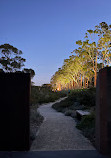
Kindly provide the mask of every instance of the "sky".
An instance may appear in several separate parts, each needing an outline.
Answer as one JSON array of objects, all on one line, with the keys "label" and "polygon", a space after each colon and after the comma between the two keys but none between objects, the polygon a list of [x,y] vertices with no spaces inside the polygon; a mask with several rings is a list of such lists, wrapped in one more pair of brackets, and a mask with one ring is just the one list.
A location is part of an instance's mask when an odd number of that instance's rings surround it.
[{"label": "sky", "polygon": [[27,68],[33,68],[36,74],[33,80],[38,87],[44,84],[50,83],[51,78],[58,69],[63,66],[64,59],[68,59],[74,49],[78,47],[75,43],[78,40],[83,40],[86,32],[89,29],[94,29],[94,26],[98,25],[102,22],[106,22],[107,24],[111,24],[111,0],[0,0],[0,44],[8,43],[12,45],[22,51],[23,53],[22,57],[26,59],[25,66]]}]

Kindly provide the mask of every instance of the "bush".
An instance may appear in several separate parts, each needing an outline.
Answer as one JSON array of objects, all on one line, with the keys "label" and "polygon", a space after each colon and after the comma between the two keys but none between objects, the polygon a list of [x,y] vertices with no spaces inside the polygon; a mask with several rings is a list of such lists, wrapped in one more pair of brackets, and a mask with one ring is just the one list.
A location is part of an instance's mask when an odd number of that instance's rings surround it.
[{"label": "bush", "polygon": [[95,116],[93,112],[91,115],[83,116],[82,121],[81,119],[80,123],[77,124],[76,127],[81,130],[83,129],[87,129],[94,128],[95,124]]},{"label": "bush", "polygon": [[43,115],[42,117],[38,111],[37,113],[37,105],[33,105],[35,106],[31,106],[30,109],[30,142],[33,143],[31,142],[35,139],[37,130],[39,126],[40,126],[43,121],[44,117],[43,119]]},{"label": "bush", "polygon": [[54,109],[60,112],[64,112],[67,110],[65,109],[72,110],[81,110],[90,109],[94,107],[95,105],[96,90],[95,88],[92,88],[88,89],[84,89],[74,90],[70,91],[70,93],[66,99],[61,101],[61,102],[54,104],[52,106]]},{"label": "bush", "polygon": [[76,127],[80,130],[82,130],[83,135],[89,139],[95,147],[95,116],[94,112],[90,115],[86,116],[85,115],[79,123],[77,123]]},{"label": "bush", "polygon": [[70,109],[73,110],[85,110],[87,108],[83,105],[79,105],[81,104],[76,105],[74,103],[71,107],[70,105]]},{"label": "bush", "polygon": [[73,112],[73,110],[68,110],[64,113],[66,117],[67,116],[71,116],[71,115]]},{"label": "bush", "polygon": [[71,98],[65,98],[67,99],[63,100],[60,102],[53,104],[52,107],[53,108],[58,111],[60,112],[64,111],[63,112],[67,110],[65,109],[70,110],[76,110],[81,109],[82,110],[87,108],[83,105],[80,105],[79,102],[75,102],[72,100],[69,99]]},{"label": "bush", "polygon": [[52,109],[53,108],[59,112],[63,112],[63,114],[66,110],[67,108],[68,110],[69,103],[67,99],[66,97],[66,99],[52,105]]},{"label": "bush", "polygon": [[70,116],[74,118],[76,117],[76,113],[75,110],[66,110],[64,114],[66,115],[64,116]]},{"label": "bush", "polygon": [[80,105],[83,105],[88,107],[95,106],[96,94],[96,88],[89,88],[91,89],[87,89],[73,90],[69,95],[69,99],[74,101],[75,102],[79,102]]},{"label": "bush", "polygon": [[52,91],[50,88],[37,86],[32,86],[31,89],[31,105],[38,104],[36,103],[40,104],[44,103],[53,102],[58,99],[62,97],[65,97],[66,96],[66,92],[65,91],[57,92]]},{"label": "bush", "polygon": [[39,126],[39,123],[41,123],[43,119],[43,115],[42,117],[39,112],[38,113],[36,108],[36,110],[32,109],[30,109],[30,122],[35,123]]}]

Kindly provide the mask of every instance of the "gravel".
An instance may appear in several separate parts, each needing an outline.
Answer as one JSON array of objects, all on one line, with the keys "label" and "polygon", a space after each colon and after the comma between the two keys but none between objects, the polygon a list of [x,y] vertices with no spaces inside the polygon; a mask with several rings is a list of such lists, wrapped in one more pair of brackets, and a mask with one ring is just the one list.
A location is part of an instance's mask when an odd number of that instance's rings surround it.
[{"label": "gravel", "polygon": [[[47,103],[49,104],[45,104],[39,107],[38,110],[40,113],[44,118],[44,120],[37,133],[36,139],[33,142],[30,150],[33,151],[46,151],[63,150],[95,150],[95,149],[89,140],[81,134],[81,131],[76,128],[76,123],[74,119],[72,117],[66,116],[63,113],[57,112],[51,107],[53,103]],[[58,102],[65,98],[62,98],[55,102]]]}]

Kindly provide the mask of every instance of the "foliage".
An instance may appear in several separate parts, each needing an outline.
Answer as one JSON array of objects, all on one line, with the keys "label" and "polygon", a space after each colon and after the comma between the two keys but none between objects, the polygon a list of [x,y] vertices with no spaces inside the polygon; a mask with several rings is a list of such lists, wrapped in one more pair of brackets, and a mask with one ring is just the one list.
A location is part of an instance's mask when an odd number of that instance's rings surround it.
[{"label": "foliage", "polygon": [[25,68],[21,71],[25,73],[30,73],[31,78],[33,78],[35,75],[35,71],[34,70],[30,68],[30,69]]},{"label": "foliage", "polygon": [[45,103],[52,102],[62,97],[66,96],[66,93],[64,92],[56,92],[52,91],[48,86],[48,88],[43,86],[44,87],[36,86],[32,86],[31,89],[31,105],[34,104],[38,104],[36,103],[40,104]]},{"label": "foliage", "polygon": [[96,90],[95,88],[91,88],[89,89],[82,89],[74,90],[70,91],[70,93],[66,99],[61,101],[61,102],[53,104],[52,107],[56,110],[60,112],[67,111],[64,109],[75,110],[82,110],[92,107],[96,106],[95,105]]},{"label": "foliage", "polygon": [[3,70],[3,71],[8,72],[14,72],[20,70],[22,66],[23,68],[25,60],[25,59],[21,57],[22,53],[22,51],[17,49],[18,48],[11,46],[13,45],[7,44],[3,44],[5,45],[0,45],[0,57],[1,55],[0,60],[0,65]]},{"label": "foliage", "polygon": [[76,91],[74,89],[69,96],[69,98],[73,99],[78,102],[81,104],[79,105],[84,105],[88,107],[95,106],[95,102],[96,98],[95,99],[96,95],[96,89],[95,88],[92,88],[88,89],[84,89]]},{"label": "foliage", "polygon": [[34,70],[33,69],[29,69],[25,68],[22,70],[20,69],[24,66],[24,62],[27,60],[23,58],[20,56],[24,53],[22,51],[17,49],[18,48],[11,46],[13,45],[7,44],[2,44],[4,45],[0,45],[0,68],[1,66],[0,72],[15,72],[19,73],[23,72],[25,73],[29,73],[31,74],[31,78],[33,78],[35,74]]},{"label": "foliage", "polygon": [[76,127],[80,130],[82,130],[83,135],[89,139],[90,139],[90,140],[93,144],[95,147],[95,113],[94,112],[90,115],[84,116],[81,121],[77,123]]},{"label": "foliage", "polygon": [[68,116],[75,117],[76,115],[76,114],[75,110],[69,110],[71,109],[67,110],[66,110],[64,114],[66,115],[64,116]]},{"label": "foliage", "polygon": [[42,117],[39,112],[37,110],[37,105],[34,105],[30,107],[30,143],[32,143],[32,142],[35,138],[36,137],[37,127],[40,126],[43,121],[44,117],[43,119],[43,115]]},{"label": "foliage", "polygon": [[[76,43],[78,46],[79,47],[71,52],[71,53],[75,54],[70,56],[69,55],[69,59],[65,59],[63,64],[62,68],[59,68],[52,77],[51,79],[51,83],[53,88],[58,90],[69,89],[75,89],[88,88],[94,85],[95,88],[96,86],[96,84],[97,74],[101,68],[102,68],[110,64],[111,64],[111,26],[104,22],[103,22],[96,26],[94,30],[89,29],[85,34],[84,40],[83,41],[81,40],[76,41]],[[91,80],[93,79],[94,81]]]},{"label": "foliage", "polygon": [[95,122],[95,115],[93,112],[91,115],[83,116],[82,120],[78,123],[76,127],[81,130],[84,129],[94,128]]},{"label": "foliage", "polygon": [[[30,122],[37,123],[38,118],[39,119],[43,120],[43,115],[42,117],[38,111],[37,113],[37,106],[35,105],[33,106],[31,106],[30,109]],[[40,122],[39,120],[38,123]]]}]

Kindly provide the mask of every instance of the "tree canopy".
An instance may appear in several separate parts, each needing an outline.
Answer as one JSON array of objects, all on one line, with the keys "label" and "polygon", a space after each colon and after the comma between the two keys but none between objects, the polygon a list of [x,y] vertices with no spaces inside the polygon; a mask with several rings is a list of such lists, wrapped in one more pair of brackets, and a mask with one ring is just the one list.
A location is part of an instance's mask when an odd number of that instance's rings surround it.
[{"label": "tree canopy", "polygon": [[20,70],[22,66],[23,67],[24,66],[24,62],[27,60],[21,57],[22,53],[23,54],[21,50],[19,50],[15,47],[11,46],[13,45],[7,44],[2,44],[4,45],[0,45],[0,66],[3,70],[5,72],[15,72]]},{"label": "tree canopy", "polygon": [[33,78],[35,75],[35,71],[32,69],[25,68],[22,70],[21,68],[25,66],[24,63],[25,61],[26,63],[26,59],[25,59],[20,56],[24,53],[20,50],[19,50],[15,47],[9,44],[2,44],[4,45],[0,45],[0,68],[1,66],[0,72],[20,72],[29,73],[31,74],[31,78]]},{"label": "tree canopy", "polygon": [[35,71],[34,70],[30,68],[30,69],[25,68],[21,71],[25,73],[30,73],[31,78],[33,78],[35,75]]},{"label": "tree canopy", "polygon": [[106,66],[109,66],[111,62],[111,25],[109,25],[105,22],[103,22],[96,26],[94,30],[89,29],[85,34],[84,40],[83,41],[81,40],[76,41],[76,43],[78,46],[79,47],[71,52],[73,54],[68,58],[70,59],[65,59],[63,64],[62,68],[59,68],[57,72],[53,75],[51,79],[51,83],[54,89],[59,89],[57,90],[65,89],[84,88],[88,87],[89,85],[97,87],[96,86],[96,84],[97,74],[99,70],[100,69]]}]

